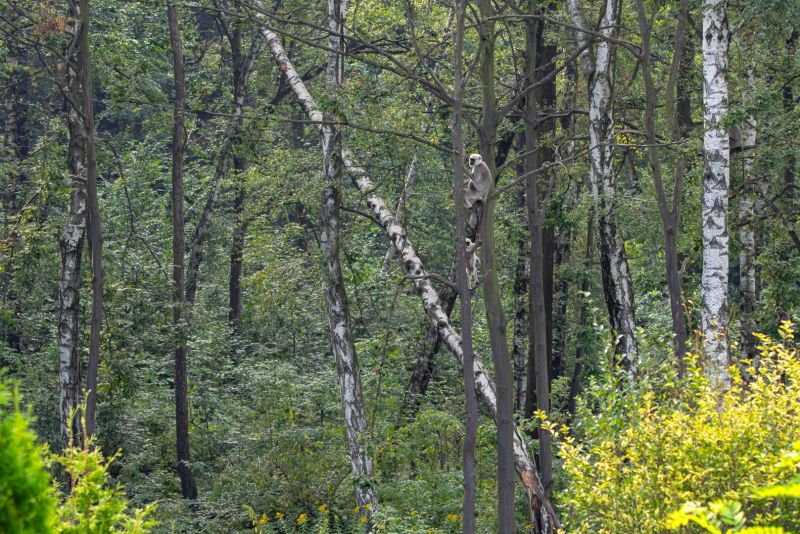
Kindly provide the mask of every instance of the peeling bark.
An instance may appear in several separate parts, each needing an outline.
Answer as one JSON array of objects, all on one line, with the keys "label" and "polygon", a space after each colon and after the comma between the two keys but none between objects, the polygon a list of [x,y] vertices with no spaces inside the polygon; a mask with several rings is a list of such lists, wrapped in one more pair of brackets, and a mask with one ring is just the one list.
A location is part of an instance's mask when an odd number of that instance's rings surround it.
[{"label": "peeling bark", "polygon": [[[339,213],[341,202],[340,188],[343,174],[341,130],[334,124],[336,117],[326,115],[320,128],[325,176],[325,183],[322,195],[322,222],[319,241],[325,260],[325,293],[331,340],[336,363],[345,423],[345,432],[352,473],[357,480],[356,489],[356,504],[371,511],[377,503],[377,494],[373,485],[373,461],[366,447],[368,435],[357,355],[349,320],[348,305],[339,257],[340,236],[340,224]],[[329,45],[331,50],[326,76],[326,90],[332,99],[340,89],[344,78],[344,41],[347,0],[328,0]]]},{"label": "peeling bark", "polygon": [[724,389],[730,385],[728,342],[728,323],[729,315],[727,290],[729,274],[729,238],[727,226],[728,210],[728,194],[730,178],[730,148],[728,131],[719,123],[728,110],[728,87],[727,80],[729,33],[726,14],[727,0],[703,0],[703,46],[704,118],[705,125],[704,144],[704,165],[702,207],[703,251],[701,327],[707,364],[707,373],[716,387]]},{"label": "peeling bark", "polygon": [[69,53],[66,68],[66,95],[68,142],[68,167],[71,183],[71,192],[66,224],[60,240],[61,266],[59,276],[59,325],[58,338],[60,393],[60,429],[62,445],[66,448],[70,445],[70,434],[78,437],[82,435],[78,410],[80,399],[80,361],[79,350],[80,277],[82,254],[87,226],[88,200],[87,191],[88,171],[86,167],[84,129],[82,110],[84,83],[80,64],[79,49],[81,26],[81,3],[69,2],[69,12],[66,31],[68,38],[66,49]]},{"label": "peeling bark", "polygon": [[[584,65],[590,64],[590,70],[585,73],[589,81],[590,159],[590,183],[597,216],[597,225],[600,237],[600,256],[604,293],[611,326],[618,337],[614,352],[621,356],[621,366],[632,373],[636,372],[637,348],[635,333],[635,309],[632,279],[624,249],[624,240],[617,225],[615,209],[616,181],[612,166],[614,136],[613,99],[613,67],[616,47],[606,39],[600,38],[596,45],[594,63],[581,59]],[[617,34],[621,0],[606,0],[598,31],[603,37],[612,38]],[[569,0],[570,13],[580,28],[585,28],[578,0]],[[587,36],[579,32],[578,38],[580,43],[586,43]]]},{"label": "peeling bark", "polygon": [[[376,188],[366,170],[358,165],[352,153],[345,147],[342,152],[344,166],[351,172],[353,183],[365,198],[367,205],[375,216],[398,252],[398,260],[402,263],[405,275],[411,280],[429,318],[436,326],[443,343],[459,362],[463,361],[461,337],[452,325],[431,282],[430,277],[407,235],[405,229],[395,218],[383,199],[375,193]],[[515,467],[528,495],[530,511],[537,533],[553,533],[561,527],[552,505],[546,497],[530,453],[518,430],[514,429],[513,439]],[[324,117],[299,75],[292,65],[277,34],[266,28],[262,28],[262,32],[277,62],[282,68],[298,100],[317,129],[321,131]],[[497,404],[493,382],[477,356],[473,368],[477,393],[492,415],[496,418]]]}]

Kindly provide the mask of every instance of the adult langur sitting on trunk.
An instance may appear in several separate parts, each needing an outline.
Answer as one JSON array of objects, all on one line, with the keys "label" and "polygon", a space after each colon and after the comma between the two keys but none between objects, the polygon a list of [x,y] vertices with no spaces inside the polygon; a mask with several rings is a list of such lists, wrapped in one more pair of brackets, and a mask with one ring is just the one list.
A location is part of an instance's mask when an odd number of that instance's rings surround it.
[{"label": "adult langur sitting on trunk", "polygon": [[480,239],[479,235],[482,216],[485,211],[489,193],[491,191],[493,178],[489,169],[479,153],[469,155],[469,163],[472,169],[471,176],[467,184],[464,194],[465,204],[468,210],[475,212],[477,221],[475,226],[478,230],[475,246],[480,245]]}]

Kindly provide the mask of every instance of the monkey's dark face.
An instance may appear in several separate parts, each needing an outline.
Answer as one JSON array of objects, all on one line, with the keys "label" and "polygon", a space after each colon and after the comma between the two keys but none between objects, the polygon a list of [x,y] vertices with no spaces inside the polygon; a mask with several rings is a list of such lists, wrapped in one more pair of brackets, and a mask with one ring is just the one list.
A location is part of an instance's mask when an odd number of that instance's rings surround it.
[{"label": "monkey's dark face", "polygon": [[470,166],[474,166],[476,161],[475,158],[470,157],[469,160],[469,164]]}]

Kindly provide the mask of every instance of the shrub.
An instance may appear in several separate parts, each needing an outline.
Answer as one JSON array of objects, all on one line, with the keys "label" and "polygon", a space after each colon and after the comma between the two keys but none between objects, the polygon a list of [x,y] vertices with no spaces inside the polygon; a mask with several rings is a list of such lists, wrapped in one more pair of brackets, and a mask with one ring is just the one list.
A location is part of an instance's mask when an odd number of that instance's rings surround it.
[{"label": "shrub", "polygon": [[41,448],[36,445],[34,436],[28,427],[28,422],[20,410],[18,392],[5,383],[0,383],[0,532],[27,533],[38,534],[50,532],[55,506],[55,501],[49,483],[49,475],[44,469]]},{"label": "shrub", "polygon": [[[575,431],[581,439],[562,438],[559,454],[563,462],[566,488],[559,495],[565,526],[569,532],[628,533],[666,532],[666,517],[687,502],[746,501],[756,487],[780,482],[786,474],[781,462],[782,453],[800,438],[800,366],[790,324],[781,328],[783,342],[777,343],[761,335],[760,368],[747,370],[755,379],[746,384],[737,369],[732,368],[733,382],[731,389],[723,395],[711,387],[695,359],[691,359],[686,379],[644,382],[625,388],[612,380],[593,385],[585,396]],[[765,501],[749,507],[747,513],[760,521],[774,519],[775,501]],[[782,518],[787,528],[800,524],[798,515],[786,512]]]}]

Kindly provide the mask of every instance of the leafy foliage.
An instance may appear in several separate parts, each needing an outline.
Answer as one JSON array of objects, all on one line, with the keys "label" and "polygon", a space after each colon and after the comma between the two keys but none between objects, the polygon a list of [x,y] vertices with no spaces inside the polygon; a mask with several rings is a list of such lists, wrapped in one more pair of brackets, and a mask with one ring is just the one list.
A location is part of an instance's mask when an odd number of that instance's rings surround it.
[{"label": "leafy foliage", "polygon": [[[750,496],[760,486],[777,483],[795,471],[796,461],[787,462],[782,453],[800,438],[800,362],[790,325],[786,322],[781,329],[783,340],[779,343],[761,335],[759,369],[747,368],[754,380],[746,382],[738,370],[733,367],[734,381],[732,388],[723,394],[711,387],[695,358],[691,359],[685,380],[623,387],[616,381],[596,382],[584,400],[575,436],[563,439],[560,450],[566,486],[560,495],[569,532],[661,532],[669,515],[687,501],[716,503],[706,509],[690,504],[685,513],[714,525],[704,514],[708,513],[717,521],[738,528],[747,516],[758,523],[794,528],[800,527],[800,508],[780,501],[751,501]],[[790,485],[764,490],[763,497],[783,495],[794,487]],[[748,502],[746,508],[728,501]]]}]

